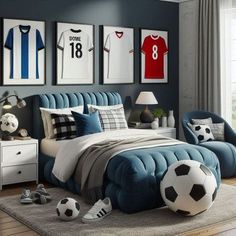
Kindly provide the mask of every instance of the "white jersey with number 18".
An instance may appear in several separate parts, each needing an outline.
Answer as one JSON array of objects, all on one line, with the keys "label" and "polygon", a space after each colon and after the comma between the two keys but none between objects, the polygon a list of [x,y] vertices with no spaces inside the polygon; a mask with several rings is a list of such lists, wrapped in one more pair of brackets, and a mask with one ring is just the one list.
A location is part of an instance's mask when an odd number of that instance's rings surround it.
[{"label": "white jersey with number 18", "polygon": [[62,71],[61,78],[66,79],[84,79],[88,78],[88,55],[89,51],[93,50],[93,45],[90,39],[88,34],[80,30],[77,30],[71,29],[66,31],[62,32],[60,38],[58,42],[58,48],[62,50],[63,54],[62,59]]}]

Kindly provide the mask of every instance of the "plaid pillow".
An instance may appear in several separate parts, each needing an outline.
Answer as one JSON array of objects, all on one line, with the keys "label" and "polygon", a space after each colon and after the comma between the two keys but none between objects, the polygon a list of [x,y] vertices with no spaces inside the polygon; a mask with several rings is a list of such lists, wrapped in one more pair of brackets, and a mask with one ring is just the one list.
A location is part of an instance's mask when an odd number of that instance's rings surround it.
[{"label": "plaid pillow", "polygon": [[76,136],[76,128],[75,121],[72,115],[67,115],[55,114],[51,114],[51,118],[53,127],[53,132],[56,139],[56,140],[71,139],[75,138]]},{"label": "plaid pillow", "polygon": [[126,121],[123,107],[120,108],[107,110],[99,109],[94,108],[95,111],[98,111],[101,124],[102,128],[104,131],[122,129],[128,129],[127,123]]}]

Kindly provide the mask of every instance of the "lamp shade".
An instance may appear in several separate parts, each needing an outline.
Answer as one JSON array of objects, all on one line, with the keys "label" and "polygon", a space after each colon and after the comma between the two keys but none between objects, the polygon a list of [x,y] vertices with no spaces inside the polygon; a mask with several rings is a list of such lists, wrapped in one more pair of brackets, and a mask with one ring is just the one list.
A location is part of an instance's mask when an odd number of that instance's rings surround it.
[{"label": "lamp shade", "polygon": [[144,91],[142,93],[141,91],[136,101],[136,104],[143,105],[153,105],[158,104],[158,102],[155,97],[153,93],[154,92]]},{"label": "lamp shade", "polygon": [[7,98],[4,100],[3,107],[3,109],[11,109],[12,107],[12,105]]}]

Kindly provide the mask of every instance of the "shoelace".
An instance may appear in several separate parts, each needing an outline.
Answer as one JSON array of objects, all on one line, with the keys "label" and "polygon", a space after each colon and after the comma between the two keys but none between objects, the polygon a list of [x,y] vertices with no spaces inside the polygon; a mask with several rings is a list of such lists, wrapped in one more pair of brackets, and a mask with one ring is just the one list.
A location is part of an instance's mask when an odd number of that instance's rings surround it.
[{"label": "shoelace", "polygon": [[30,197],[30,192],[31,191],[27,190],[23,192],[23,196],[26,197]]}]

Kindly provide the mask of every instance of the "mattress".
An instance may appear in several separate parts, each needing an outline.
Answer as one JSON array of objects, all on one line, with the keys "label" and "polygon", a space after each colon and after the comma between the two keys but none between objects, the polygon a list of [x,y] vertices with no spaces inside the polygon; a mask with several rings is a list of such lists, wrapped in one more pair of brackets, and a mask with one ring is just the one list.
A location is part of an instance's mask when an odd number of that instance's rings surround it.
[{"label": "mattress", "polygon": [[66,143],[70,141],[71,140],[64,140],[56,141],[56,139],[49,139],[45,138],[41,140],[40,149],[41,153],[42,153],[48,156],[55,157],[56,157],[56,155],[61,146]]}]

